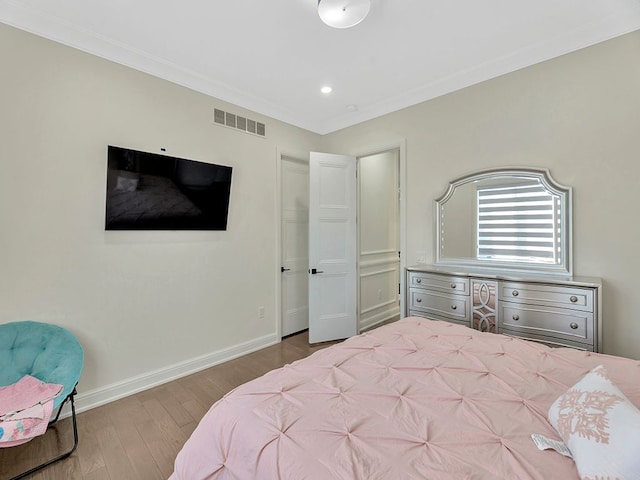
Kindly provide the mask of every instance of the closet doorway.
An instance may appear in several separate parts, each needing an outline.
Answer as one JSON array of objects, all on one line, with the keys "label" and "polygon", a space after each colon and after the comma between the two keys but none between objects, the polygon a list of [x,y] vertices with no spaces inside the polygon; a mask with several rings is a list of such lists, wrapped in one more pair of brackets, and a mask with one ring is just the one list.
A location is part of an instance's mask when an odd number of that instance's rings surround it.
[{"label": "closet doorway", "polygon": [[400,218],[400,148],[358,157],[358,293],[358,323],[361,331],[400,318],[401,277]]}]

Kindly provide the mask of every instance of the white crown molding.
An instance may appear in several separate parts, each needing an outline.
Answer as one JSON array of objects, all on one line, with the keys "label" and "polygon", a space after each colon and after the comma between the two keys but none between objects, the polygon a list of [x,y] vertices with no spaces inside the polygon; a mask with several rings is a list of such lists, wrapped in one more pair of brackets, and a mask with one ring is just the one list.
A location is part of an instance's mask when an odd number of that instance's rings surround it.
[{"label": "white crown molding", "polygon": [[353,113],[349,113],[330,119],[323,123],[317,133],[326,134],[364,122],[435,98],[482,82],[503,75],[591,46],[640,29],[640,1],[629,5],[629,9],[620,11],[613,15],[603,17],[596,23],[588,24],[553,38],[547,39],[535,45],[516,51],[509,55],[462,70],[448,77],[439,79],[420,88],[405,92]]},{"label": "white crown molding", "polygon": [[187,69],[166,60],[105,37],[90,30],[82,28],[17,1],[13,0],[0,0],[0,22],[56,42],[174,83],[252,111],[314,132],[317,126],[295,117],[292,113],[264,99],[213,80],[193,71]]},{"label": "white crown molding", "polygon": [[369,106],[361,106],[360,110],[321,120],[305,117],[250,93],[241,91],[157,57],[114,41],[14,0],[0,0],[0,21],[12,26],[169,81],[252,111],[319,134],[326,134],[361,123],[507,73],[614,38],[621,35],[640,29],[640,3],[634,0],[621,0],[617,2],[615,13],[601,17],[595,22],[590,23],[499,58],[467,68],[445,78],[441,78],[414,90],[404,92]]}]

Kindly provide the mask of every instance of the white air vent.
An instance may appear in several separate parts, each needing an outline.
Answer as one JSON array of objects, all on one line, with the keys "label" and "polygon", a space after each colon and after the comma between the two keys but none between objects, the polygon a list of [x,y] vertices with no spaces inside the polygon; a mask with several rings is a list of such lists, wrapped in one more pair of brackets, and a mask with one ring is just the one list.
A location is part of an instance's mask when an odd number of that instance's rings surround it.
[{"label": "white air vent", "polygon": [[214,123],[248,133],[263,137],[266,137],[266,124],[218,109],[214,109]]}]

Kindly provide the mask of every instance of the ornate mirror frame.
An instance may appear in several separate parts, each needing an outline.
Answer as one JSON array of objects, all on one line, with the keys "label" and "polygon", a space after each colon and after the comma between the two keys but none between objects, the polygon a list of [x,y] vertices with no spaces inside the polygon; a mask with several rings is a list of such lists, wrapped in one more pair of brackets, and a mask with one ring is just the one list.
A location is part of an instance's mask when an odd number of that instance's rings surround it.
[{"label": "ornate mirror frame", "polygon": [[[464,176],[452,181],[443,195],[435,200],[435,228],[436,264],[444,266],[470,267],[474,268],[508,270],[523,272],[572,276],[572,189],[557,182],[552,178],[548,169],[521,167],[507,167],[490,169]],[[545,189],[553,206],[544,207],[553,215],[551,227],[553,231],[553,259],[536,259],[532,257],[525,260],[514,258],[495,258],[490,255],[478,256],[481,250],[478,239],[479,220],[478,193],[480,185],[498,188],[494,185],[505,185],[509,188],[516,183],[529,184],[540,190]],[[474,256],[468,256],[452,254],[453,247],[447,248],[447,237],[451,245],[468,237],[468,245],[462,248],[468,252],[473,251]],[[504,248],[518,249],[517,245],[523,245],[522,237],[517,237],[518,241]],[[456,211],[464,221],[457,224],[455,219],[449,218]],[[448,226],[454,223],[457,235],[448,234]],[[462,192],[457,196],[463,200],[452,201],[457,192]],[[501,239],[501,245],[505,245],[506,241]],[[458,212],[462,209],[467,212]]]}]

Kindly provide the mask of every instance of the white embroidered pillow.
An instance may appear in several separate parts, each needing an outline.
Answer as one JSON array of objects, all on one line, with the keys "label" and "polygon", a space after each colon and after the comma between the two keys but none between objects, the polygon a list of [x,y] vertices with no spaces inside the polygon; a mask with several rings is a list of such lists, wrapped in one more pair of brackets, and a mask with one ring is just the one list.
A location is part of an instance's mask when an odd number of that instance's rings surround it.
[{"label": "white embroidered pillow", "polygon": [[600,365],[592,370],[553,403],[549,410],[548,419],[571,451],[579,473],[582,480],[603,479],[636,480],[640,478],[640,412],[611,381],[604,366]]}]

